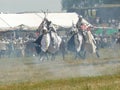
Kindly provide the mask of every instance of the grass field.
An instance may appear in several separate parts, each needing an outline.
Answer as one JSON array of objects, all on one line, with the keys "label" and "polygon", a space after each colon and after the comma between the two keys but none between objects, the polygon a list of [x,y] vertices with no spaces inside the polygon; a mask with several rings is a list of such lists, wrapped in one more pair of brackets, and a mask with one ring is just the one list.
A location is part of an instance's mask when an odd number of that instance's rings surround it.
[{"label": "grass field", "polygon": [[1,86],[0,85],[0,90],[120,90],[120,75],[113,75],[111,76],[105,76],[93,77],[89,77],[73,78],[64,79],[54,80],[48,80],[40,82],[27,82],[23,83],[15,84],[4,86],[5,85]]},{"label": "grass field", "polygon": [[101,49],[100,52],[101,57],[97,59],[95,55],[89,55],[88,54],[87,59],[83,60],[82,59],[74,60],[73,55],[67,55],[65,58],[65,60],[62,60],[61,56],[57,56],[56,60],[54,61],[45,61],[41,62],[37,57],[33,57],[13,58],[1,58],[0,61],[0,90],[120,90],[120,50],[118,49]]}]

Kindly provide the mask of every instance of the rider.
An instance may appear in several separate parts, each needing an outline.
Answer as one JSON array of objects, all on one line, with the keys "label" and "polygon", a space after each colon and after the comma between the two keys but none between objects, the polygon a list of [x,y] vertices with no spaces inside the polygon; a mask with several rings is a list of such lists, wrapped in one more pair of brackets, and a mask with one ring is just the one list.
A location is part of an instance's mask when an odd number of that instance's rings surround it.
[{"label": "rider", "polygon": [[87,28],[86,24],[83,22],[83,20],[82,16],[78,16],[78,18],[79,18],[77,23],[76,26],[78,28],[79,32],[81,32],[82,35],[84,40],[86,41],[86,37],[85,33]]},{"label": "rider", "polygon": [[87,42],[91,43],[93,50],[93,52],[96,52],[96,42],[93,35],[92,34],[90,30],[91,30],[91,25],[82,18],[82,16],[79,16],[79,19],[76,25],[79,31],[82,33],[83,39],[85,42],[83,43]]}]

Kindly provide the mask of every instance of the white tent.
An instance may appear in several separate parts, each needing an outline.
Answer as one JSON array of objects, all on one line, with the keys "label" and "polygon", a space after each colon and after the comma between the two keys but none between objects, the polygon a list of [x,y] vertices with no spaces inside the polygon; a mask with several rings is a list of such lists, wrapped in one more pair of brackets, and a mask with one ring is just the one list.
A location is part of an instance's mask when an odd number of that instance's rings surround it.
[{"label": "white tent", "polygon": [[[20,25],[24,25],[27,26],[31,28],[38,28],[38,27],[42,21],[45,16],[44,13],[24,13],[20,14],[0,14],[0,30],[3,30],[16,27]],[[53,24],[63,27],[67,28],[72,26],[72,23],[76,24],[78,20],[78,14],[76,13],[48,13],[46,17],[47,19],[53,22]]]},{"label": "white tent", "polygon": [[[78,15],[75,13],[50,13],[45,17],[49,20],[53,22],[52,23],[62,27],[71,27],[72,25],[72,23],[77,23],[78,19]],[[38,15],[41,16],[40,12]],[[43,17],[44,17],[44,16],[43,15]]]},{"label": "white tent", "polygon": [[0,14],[0,28],[13,28],[23,24],[24,25],[31,27],[38,27],[41,22],[42,19],[37,17],[34,13],[32,14]]}]

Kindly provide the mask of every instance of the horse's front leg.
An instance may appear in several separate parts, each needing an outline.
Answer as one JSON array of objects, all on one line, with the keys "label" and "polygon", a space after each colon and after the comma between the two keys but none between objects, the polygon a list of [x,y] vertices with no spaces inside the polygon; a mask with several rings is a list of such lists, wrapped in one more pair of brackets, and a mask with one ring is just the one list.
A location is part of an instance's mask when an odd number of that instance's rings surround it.
[{"label": "horse's front leg", "polygon": [[79,54],[80,53],[76,51],[75,56],[75,60],[78,58]]},{"label": "horse's front leg", "polygon": [[51,54],[51,61],[55,60],[55,54]]},{"label": "horse's front leg", "polygon": [[96,55],[99,59],[100,56],[98,52],[99,51],[96,51]]},{"label": "horse's front leg", "polygon": [[83,59],[87,58],[86,57],[86,51],[83,51]]},{"label": "horse's front leg", "polygon": [[46,58],[44,57],[47,56],[46,52],[44,52],[42,51],[39,55],[39,60],[42,61]]}]

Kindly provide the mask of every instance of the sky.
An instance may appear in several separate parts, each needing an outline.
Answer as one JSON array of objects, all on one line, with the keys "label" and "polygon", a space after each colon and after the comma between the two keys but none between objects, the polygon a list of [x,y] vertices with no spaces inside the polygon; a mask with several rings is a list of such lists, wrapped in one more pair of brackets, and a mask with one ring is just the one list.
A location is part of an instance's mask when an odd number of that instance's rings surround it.
[{"label": "sky", "polygon": [[0,0],[0,12],[13,13],[23,12],[40,11],[40,13],[43,9],[43,11],[47,11],[48,10],[50,12],[61,12],[61,0]]}]

